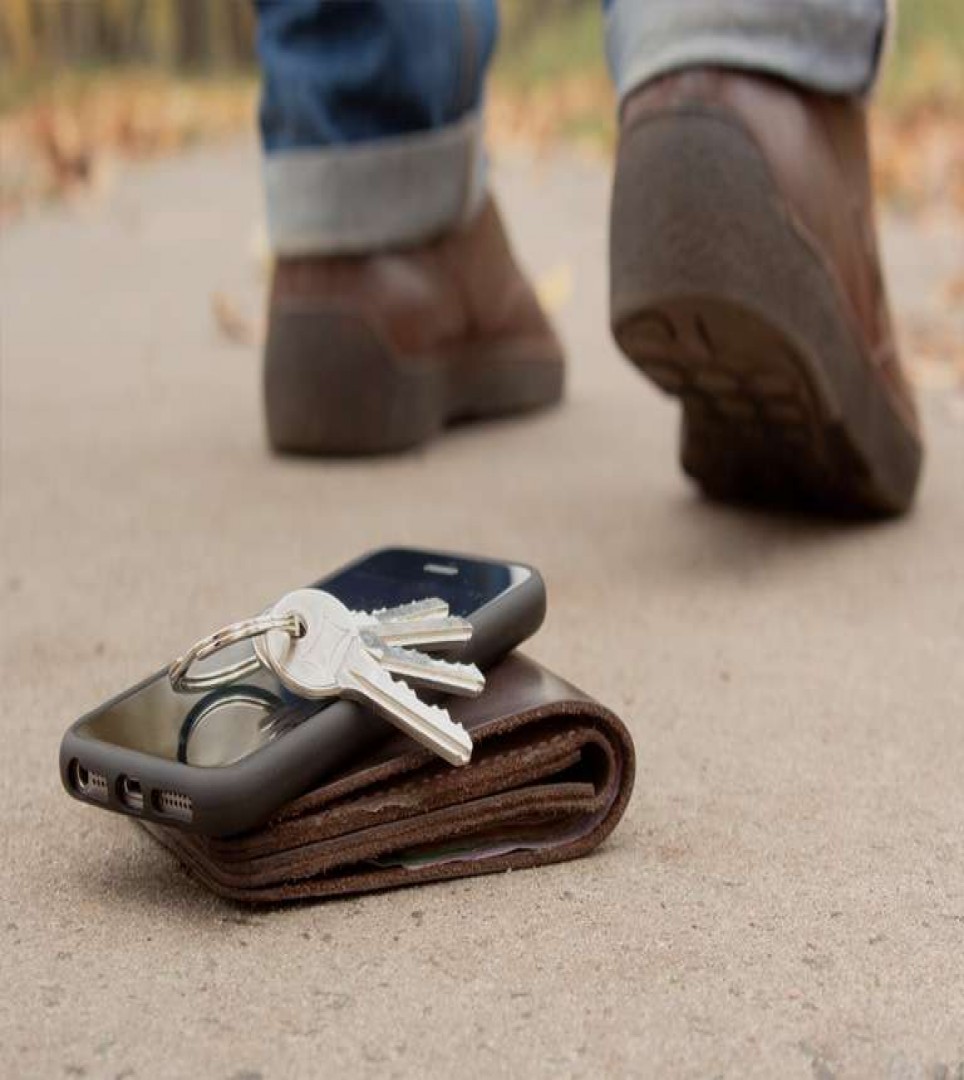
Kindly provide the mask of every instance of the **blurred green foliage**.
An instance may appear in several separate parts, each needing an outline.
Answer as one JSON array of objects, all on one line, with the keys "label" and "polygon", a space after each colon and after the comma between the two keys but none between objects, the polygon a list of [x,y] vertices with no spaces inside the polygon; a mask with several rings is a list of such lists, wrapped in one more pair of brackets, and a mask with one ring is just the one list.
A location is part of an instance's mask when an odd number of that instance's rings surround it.
[{"label": "blurred green foliage", "polygon": [[0,8],[0,61],[21,73],[34,69],[67,65],[140,64],[156,63],[191,70],[197,70],[251,63],[254,16],[248,0],[4,0]]},{"label": "blurred green foliage", "polygon": [[188,74],[208,74],[253,69],[253,10],[248,0],[1,0],[0,5],[0,105],[13,103],[26,93],[56,78],[117,67],[156,68]]},{"label": "blurred green foliage", "polygon": [[896,32],[892,53],[885,67],[880,99],[885,106],[909,108],[919,106],[934,105],[958,111],[964,120],[964,0],[905,0],[899,5]]},{"label": "blurred green foliage", "polygon": [[601,0],[502,0],[500,8],[502,34],[493,75],[507,86],[526,90],[553,80],[579,74],[606,75]]},{"label": "blurred green foliage", "polygon": [[[1,0],[0,5],[0,107],[15,100],[24,91],[68,70],[104,69],[119,65],[154,67],[186,73],[214,73],[253,68],[253,15],[250,0]],[[494,75],[501,87],[523,93],[559,79],[605,77],[601,0],[501,0],[502,40]],[[881,94],[884,105],[897,108],[937,103],[964,111],[964,0],[906,0],[900,5],[896,45],[885,73]]]}]

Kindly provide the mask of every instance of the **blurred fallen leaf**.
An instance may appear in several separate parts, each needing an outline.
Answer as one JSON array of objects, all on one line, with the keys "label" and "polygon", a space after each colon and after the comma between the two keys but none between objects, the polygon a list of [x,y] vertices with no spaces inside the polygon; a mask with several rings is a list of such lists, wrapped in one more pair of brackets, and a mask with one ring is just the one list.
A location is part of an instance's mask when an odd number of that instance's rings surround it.
[{"label": "blurred fallen leaf", "polygon": [[172,152],[202,138],[213,138],[253,128],[255,80],[179,81],[175,76],[140,72],[108,72],[88,76],[68,74],[49,80],[37,94],[0,114],[0,218],[11,219],[32,203],[54,198],[81,196],[103,187],[106,175],[105,165],[111,158],[144,159]]},{"label": "blurred fallen leaf", "polygon": [[920,210],[948,204],[964,211],[964,119],[959,110],[924,106],[895,113],[879,108],[872,111],[872,142],[875,185],[882,196],[912,210]]},{"label": "blurred fallen leaf", "polygon": [[495,82],[488,95],[486,109],[486,136],[493,145],[520,143],[540,153],[561,140],[580,146],[593,153],[607,155],[612,152],[615,142],[616,97],[609,78],[592,73],[576,73],[525,89]]},{"label": "blurred fallen leaf", "polygon": [[264,341],[266,329],[262,320],[253,318],[243,313],[235,302],[222,292],[214,292],[211,297],[212,311],[219,329],[226,339],[235,343],[247,346],[258,346]]},{"label": "blurred fallen leaf", "polygon": [[964,303],[964,273],[955,276],[946,282],[942,291],[942,298],[945,303],[952,308],[959,309]]},{"label": "blurred fallen leaf", "polygon": [[964,341],[952,319],[915,316],[905,317],[900,322],[900,336],[903,354],[906,358],[910,375],[915,385],[923,389],[946,392],[956,390],[964,386]]},{"label": "blurred fallen leaf", "polygon": [[923,390],[944,392],[956,390],[961,382],[961,376],[954,366],[944,361],[938,361],[930,359],[913,358],[908,366],[914,385]]},{"label": "blurred fallen leaf", "polygon": [[556,314],[562,309],[572,296],[574,281],[573,267],[569,262],[557,264],[541,277],[537,283],[536,289],[538,297],[547,314]]},{"label": "blurred fallen leaf", "polygon": [[258,219],[251,229],[249,240],[249,253],[252,260],[255,264],[260,275],[265,278],[270,276],[274,263],[274,259],[267,230],[266,222],[263,217]]}]

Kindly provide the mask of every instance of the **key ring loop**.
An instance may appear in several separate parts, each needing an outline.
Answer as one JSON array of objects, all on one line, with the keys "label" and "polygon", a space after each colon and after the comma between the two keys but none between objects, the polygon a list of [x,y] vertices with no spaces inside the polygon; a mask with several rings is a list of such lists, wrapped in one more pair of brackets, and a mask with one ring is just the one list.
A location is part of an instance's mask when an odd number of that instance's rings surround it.
[{"label": "key ring loop", "polygon": [[283,631],[293,638],[302,637],[305,631],[304,621],[299,614],[292,612],[281,614],[268,613],[233,623],[196,642],[184,655],[172,662],[167,671],[172,688],[179,693],[195,693],[219,688],[259,670],[261,662],[257,654],[232,664],[202,675],[189,676],[188,672],[193,665],[232,645],[261,636],[272,631]]}]

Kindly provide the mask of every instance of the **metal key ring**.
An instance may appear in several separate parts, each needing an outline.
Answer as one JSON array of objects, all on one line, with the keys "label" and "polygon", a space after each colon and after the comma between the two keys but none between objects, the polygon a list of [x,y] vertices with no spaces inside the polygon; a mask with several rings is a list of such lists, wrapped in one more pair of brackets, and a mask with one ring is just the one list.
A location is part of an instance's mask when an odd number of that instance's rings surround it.
[{"label": "metal key ring", "polygon": [[[225,686],[209,693],[195,703],[185,718],[179,733],[178,740],[177,761],[189,765],[188,750],[191,739],[200,725],[221,708],[234,704],[262,706],[268,716],[283,705],[282,698],[270,691],[257,686],[241,683],[230,686]],[[225,760],[224,764],[232,763]]]},{"label": "metal key ring", "polygon": [[206,659],[225,648],[243,641],[259,637],[271,631],[281,631],[296,639],[304,635],[305,627],[302,617],[295,612],[277,615],[269,613],[233,623],[198,641],[181,657],[172,662],[167,670],[172,688],[178,693],[195,693],[219,688],[259,670],[261,662],[256,654],[233,664],[202,675],[189,676],[188,672],[195,663]]}]

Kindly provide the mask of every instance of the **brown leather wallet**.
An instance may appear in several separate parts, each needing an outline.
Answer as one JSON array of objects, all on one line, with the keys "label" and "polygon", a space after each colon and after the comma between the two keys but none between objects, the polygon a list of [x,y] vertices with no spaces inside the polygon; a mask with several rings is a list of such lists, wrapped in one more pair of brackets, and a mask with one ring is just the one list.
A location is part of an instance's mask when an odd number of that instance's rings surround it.
[{"label": "brown leather wallet", "polygon": [[629,731],[612,711],[528,658],[515,653],[488,672],[486,692],[476,700],[460,699],[448,703],[453,717],[471,732],[475,747],[470,765],[454,769],[400,735],[289,804],[262,828],[236,837],[215,839],[146,822],[144,827],[179,858],[200,881],[219,895],[246,902],[275,902],[336,896],[540,865],[580,857],[595,848],[615,827],[629,802],[635,773],[635,752]]}]

